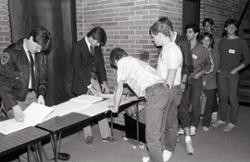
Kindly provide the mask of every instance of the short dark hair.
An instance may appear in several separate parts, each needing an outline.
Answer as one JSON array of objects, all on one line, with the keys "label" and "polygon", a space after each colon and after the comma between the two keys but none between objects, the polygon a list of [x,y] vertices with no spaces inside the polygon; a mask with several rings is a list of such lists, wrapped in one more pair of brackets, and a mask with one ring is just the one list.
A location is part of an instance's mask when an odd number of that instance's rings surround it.
[{"label": "short dark hair", "polygon": [[195,23],[191,23],[187,24],[185,28],[185,32],[187,32],[187,29],[192,29],[194,33],[198,33],[197,38],[199,37],[200,30],[198,25]]},{"label": "short dark hair", "polygon": [[98,26],[99,27],[95,27],[92,29],[87,33],[87,37],[91,37],[95,40],[96,40],[101,44],[99,45],[103,46],[105,45],[107,40],[107,36],[105,30],[102,28]]},{"label": "short dark hair", "polygon": [[227,35],[227,33],[225,29],[226,28],[230,25],[234,25],[237,29],[235,33],[235,35],[238,35],[238,21],[234,19],[227,19],[224,24],[224,29],[222,35],[222,37],[226,37]]},{"label": "short dark hair", "polygon": [[174,32],[172,23],[169,19],[169,18],[164,16],[164,17],[159,18],[159,20],[157,20],[165,24],[170,27],[170,29],[172,32],[173,30]]},{"label": "short dark hair", "polygon": [[44,27],[42,26],[38,26],[40,27],[37,27],[30,31],[28,35],[30,37],[32,36],[33,37],[33,41],[37,43],[42,46],[42,51],[46,51],[49,52],[51,48],[52,44],[52,40],[50,32]]},{"label": "short dark hair", "polygon": [[213,48],[214,48],[214,39],[212,34],[208,32],[203,32],[205,33],[201,33],[199,39],[200,42],[202,42],[202,40],[206,37],[208,37],[210,40],[210,47]]},{"label": "short dark hair", "polygon": [[224,26],[225,28],[232,24],[233,25],[237,27],[238,21],[234,19],[227,19],[225,22]]},{"label": "short dark hair", "polygon": [[129,56],[128,55],[125,50],[124,50],[120,48],[113,48],[115,49],[111,50],[110,57],[110,62],[111,66],[116,66],[115,61],[119,61],[121,58],[125,57]]},{"label": "short dark hair", "polygon": [[163,23],[159,21],[156,22],[150,27],[149,34],[152,34],[157,35],[159,33],[163,33],[165,36],[170,37],[170,27],[164,23]]},{"label": "short dark hair", "polygon": [[203,26],[207,25],[205,24],[207,23],[211,24],[213,27],[214,23],[214,20],[211,18],[205,18],[202,23]]}]

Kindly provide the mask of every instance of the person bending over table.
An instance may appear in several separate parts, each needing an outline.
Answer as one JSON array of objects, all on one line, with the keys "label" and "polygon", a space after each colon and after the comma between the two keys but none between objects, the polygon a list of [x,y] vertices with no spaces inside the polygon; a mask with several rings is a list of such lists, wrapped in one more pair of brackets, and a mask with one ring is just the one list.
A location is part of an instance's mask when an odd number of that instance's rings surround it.
[{"label": "person bending over table", "polygon": [[149,65],[147,63],[140,60],[132,57],[127,54],[122,48],[116,48],[111,51],[110,56],[110,62],[112,67],[117,68],[117,80],[118,84],[115,92],[114,101],[114,105],[111,105],[110,108],[113,113],[118,112],[119,104],[120,104],[123,90],[123,84],[127,83],[127,84],[135,93],[139,97],[145,97],[146,99],[145,113],[146,129],[146,139],[149,157],[143,157],[143,161],[162,162],[163,160],[163,144],[162,140],[163,134],[165,127],[166,121],[162,120],[167,113],[169,108],[172,103],[174,98],[174,94],[169,90],[163,79],[159,77],[156,71]]},{"label": "person bending over table", "polygon": [[47,74],[47,56],[50,50],[52,41],[50,32],[44,27],[37,27],[29,32],[28,37],[18,40],[16,43],[12,44],[3,50],[3,52],[0,57],[1,60],[0,65],[0,91],[3,104],[6,111],[9,111],[8,114],[14,117],[16,121],[21,122],[24,120],[23,110],[29,106],[33,101],[37,102],[41,104],[45,104],[44,96],[46,92]]}]

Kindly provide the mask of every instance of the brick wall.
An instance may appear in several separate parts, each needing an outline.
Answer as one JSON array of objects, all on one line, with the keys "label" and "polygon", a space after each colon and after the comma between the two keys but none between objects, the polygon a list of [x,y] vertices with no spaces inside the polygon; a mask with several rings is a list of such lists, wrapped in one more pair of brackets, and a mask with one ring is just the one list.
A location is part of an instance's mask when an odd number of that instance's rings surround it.
[{"label": "brick wall", "polygon": [[159,17],[164,16],[168,16],[173,22],[173,24],[177,31],[181,31],[182,13],[182,0],[122,0],[124,1],[116,0],[76,0],[77,24],[77,38],[80,39],[94,26],[102,26],[106,30],[108,38],[106,46],[103,49],[105,59],[109,85],[113,86],[115,83],[115,75],[114,70],[110,68],[109,63],[109,54],[111,50],[115,47],[120,47],[125,49],[129,54],[138,58],[143,59],[149,62],[152,66],[156,65],[158,50],[154,46],[150,37],[149,32],[149,28]]},{"label": "brick wall", "polygon": [[[200,1],[201,7],[200,12],[200,16],[201,22],[204,18],[209,17],[213,19],[214,19],[215,23],[215,29],[214,27],[215,32],[220,36],[223,30],[225,20],[229,19],[230,18],[239,19],[247,1],[248,0],[232,0],[228,1],[218,0],[202,0]],[[243,20],[241,28],[249,28],[250,26],[250,18],[249,20],[250,12],[250,7],[249,5],[248,10]]]},{"label": "brick wall", "polygon": [[10,28],[9,15],[8,4],[8,0],[0,0],[0,52],[10,44],[11,39]]}]

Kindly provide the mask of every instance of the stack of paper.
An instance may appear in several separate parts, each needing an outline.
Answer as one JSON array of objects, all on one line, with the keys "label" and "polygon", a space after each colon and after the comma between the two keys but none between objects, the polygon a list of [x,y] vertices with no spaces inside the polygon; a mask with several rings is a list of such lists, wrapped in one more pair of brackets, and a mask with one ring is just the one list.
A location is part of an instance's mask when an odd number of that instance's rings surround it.
[{"label": "stack of paper", "polygon": [[64,102],[57,105],[52,106],[52,107],[54,110],[53,112],[46,117],[43,121],[45,121],[57,116],[63,116],[73,112],[77,112],[91,106],[92,105],[88,103],[78,102],[73,100],[69,100],[69,101]]},{"label": "stack of paper", "polygon": [[36,103],[32,103],[31,105],[24,110],[24,121],[22,122],[18,122],[14,119],[10,119],[5,121],[0,122],[0,133],[5,134],[5,135],[13,132],[18,131],[31,126],[34,126],[42,122],[53,110],[53,108],[43,105]]}]

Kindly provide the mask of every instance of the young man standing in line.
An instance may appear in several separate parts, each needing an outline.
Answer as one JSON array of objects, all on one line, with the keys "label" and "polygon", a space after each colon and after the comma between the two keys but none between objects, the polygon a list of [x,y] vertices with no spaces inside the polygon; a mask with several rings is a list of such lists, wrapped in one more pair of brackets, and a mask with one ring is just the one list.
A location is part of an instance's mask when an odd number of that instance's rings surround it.
[{"label": "young man standing in line", "polygon": [[164,23],[158,21],[152,25],[149,32],[150,32],[153,39],[154,43],[157,47],[162,47],[160,53],[158,61],[157,70],[159,76],[165,80],[165,82],[174,95],[174,101],[169,108],[166,116],[167,118],[162,120],[166,122],[166,128],[164,131],[165,138],[162,139],[165,147],[163,153],[163,161],[166,162],[172,157],[172,153],[174,150],[176,144],[177,138],[178,123],[177,116],[177,107],[179,104],[182,95],[181,82],[181,76],[182,64],[183,60],[181,51],[179,47],[171,40],[170,30],[171,30],[169,26]]},{"label": "young man standing in line", "polygon": [[[219,114],[219,120],[212,126],[217,127],[223,124],[226,124],[226,121],[229,120],[229,122],[223,130],[227,132],[232,130],[236,126],[238,114],[239,105],[238,104],[238,95],[237,95],[239,76],[239,71],[246,67],[250,62],[249,50],[246,41],[240,38],[237,34],[237,21],[233,19],[229,19],[225,21],[224,30],[225,36],[219,44],[220,63],[219,66],[218,75],[219,97],[220,101]],[[229,118],[227,117],[229,112]]]},{"label": "young man standing in line", "polygon": [[[195,135],[199,122],[201,109],[201,106],[199,101],[203,90],[203,80],[202,78],[203,74],[209,71],[211,67],[211,64],[208,51],[205,47],[203,47],[201,43],[199,43],[197,39],[199,35],[199,28],[196,24],[192,23],[191,23],[187,25],[185,29],[187,38],[190,42],[192,53],[194,71],[193,72],[189,77],[187,82],[188,82],[186,89],[183,94],[179,108],[178,115],[182,128],[184,129],[185,135],[186,150],[188,154],[192,155],[194,152],[192,145],[191,135]],[[192,106],[192,112],[190,117],[189,115],[189,107],[190,103]]]}]

